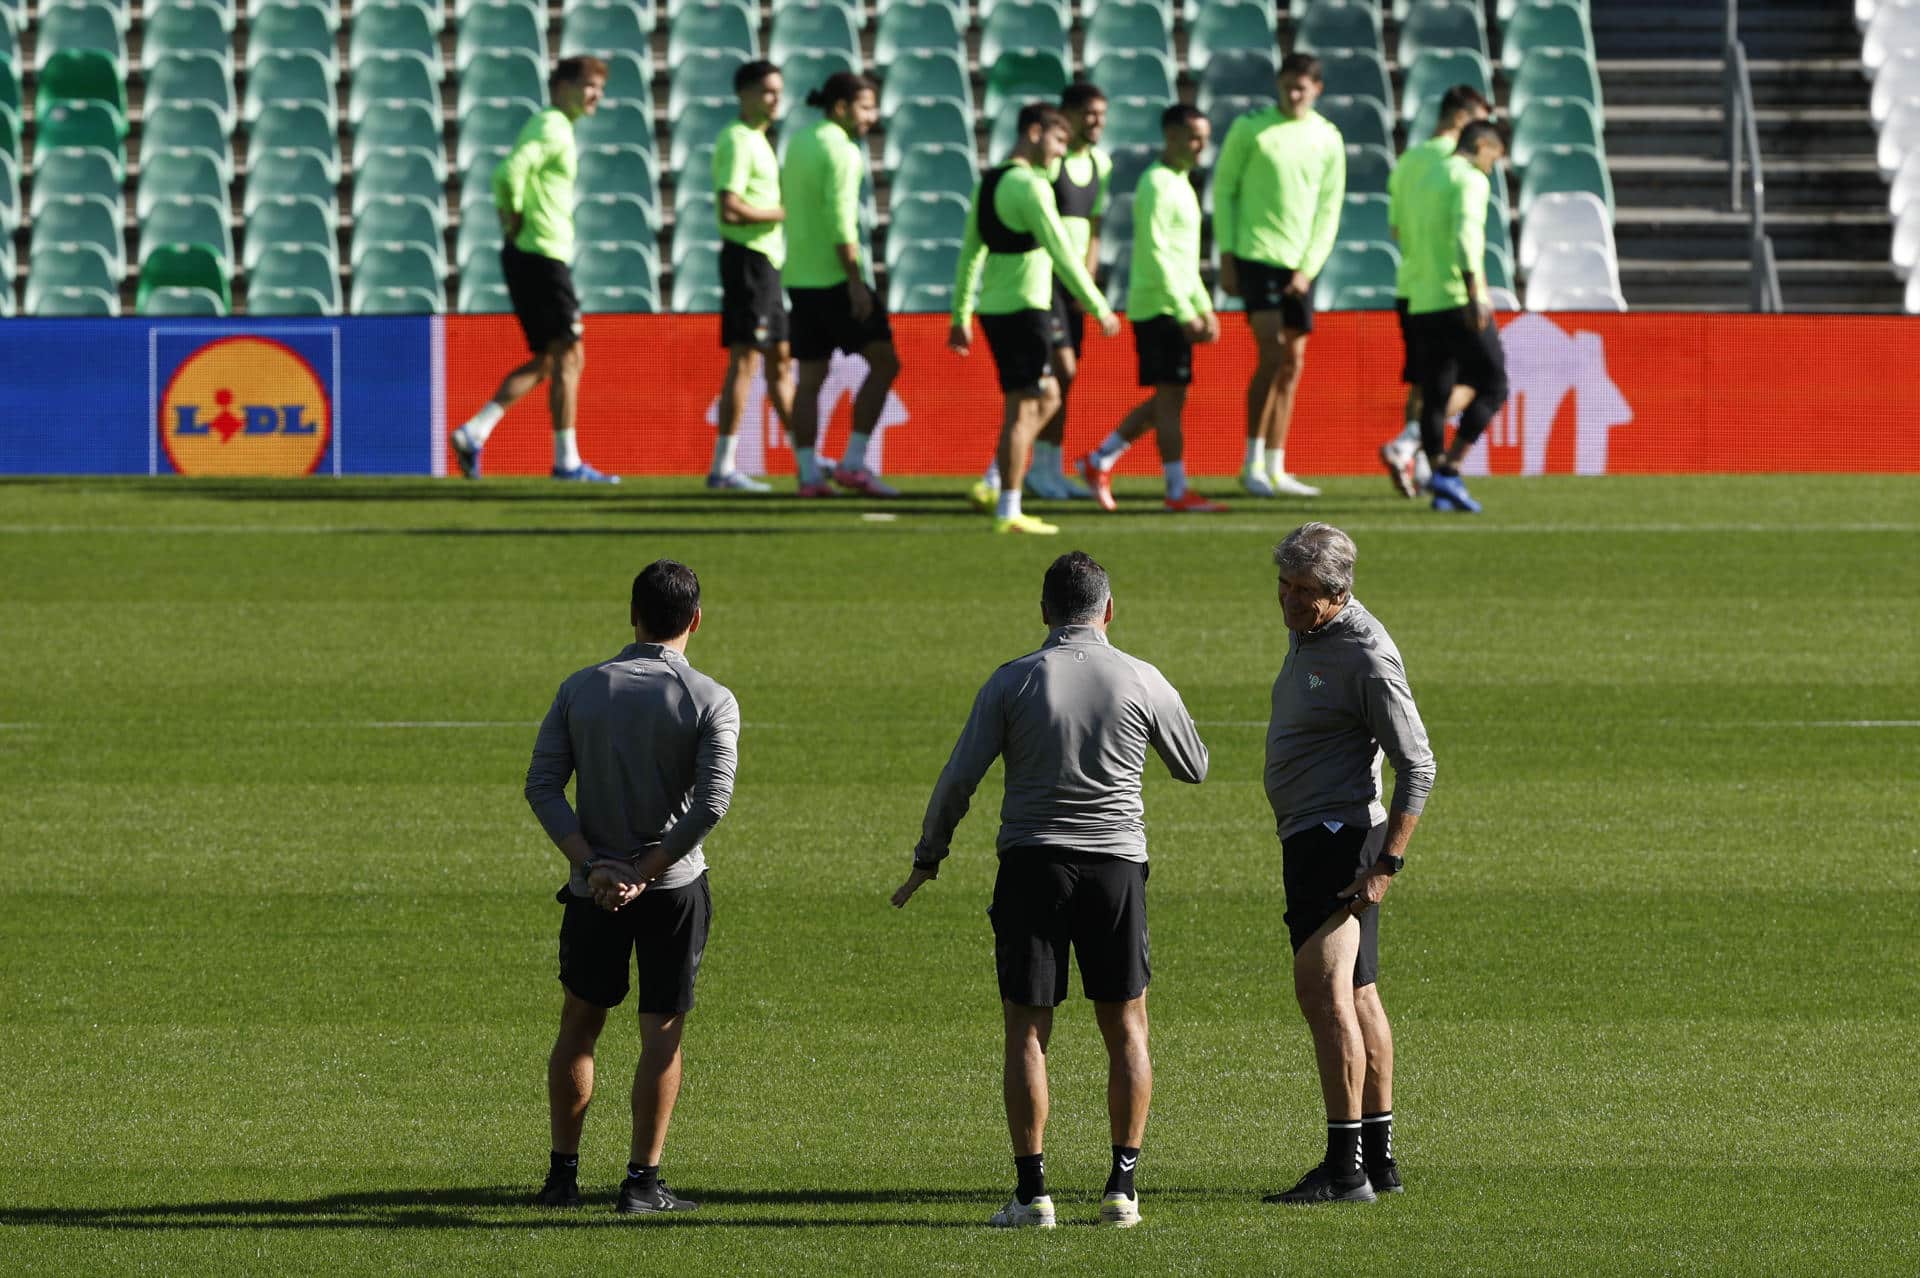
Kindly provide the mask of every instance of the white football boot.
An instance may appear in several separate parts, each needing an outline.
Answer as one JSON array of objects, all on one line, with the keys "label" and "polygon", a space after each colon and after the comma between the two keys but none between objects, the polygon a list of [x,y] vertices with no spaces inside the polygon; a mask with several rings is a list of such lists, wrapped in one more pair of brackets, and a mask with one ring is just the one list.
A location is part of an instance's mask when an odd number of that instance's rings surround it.
[{"label": "white football boot", "polygon": [[1016,1195],[1010,1199],[1006,1206],[995,1213],[988,1223],[993,1228],[1055,1228],[1057,1223],[1054,1205],[1049,1195],[1039,1195],[1027,1204],[1020,1203]]}]

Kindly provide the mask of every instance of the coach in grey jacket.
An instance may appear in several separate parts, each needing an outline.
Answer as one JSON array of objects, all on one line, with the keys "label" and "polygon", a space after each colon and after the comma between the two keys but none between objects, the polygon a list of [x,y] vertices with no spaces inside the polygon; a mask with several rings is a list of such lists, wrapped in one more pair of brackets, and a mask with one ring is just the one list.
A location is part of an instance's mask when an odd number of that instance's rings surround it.
[{"label": "coach in grey jacket", "polygon": [[[1435,776],[1433,756],[1396,647],[1384,628],[1352,595],[1355,545],[1343,531],[1317,521],[1297,528],[1275,550],[1281,608],[1289,634],[1287,657],[1273,688],[1264,782],[1280,838],[1296,997],[1312,1032],[1328,1122],[1327,1157],[1290,1190],[1264,1200],[1284,1203],[1365,1202],[1402,1187],[1391,1147],[1392,1037],[1377,991],[1379,904],[1398,871]],[[1390,811],[1380,804],[1382,755],[1394,764],[1396,783]]]},{"label": "coach in grey jacket", "polygon": [[1106,573],[1092,558],[1078,551],[1058,558],[1044,576],[1041,615],[1050,632],[1040,649],[1002,665],[979,691],[969,718],[929,801],[910,876],[891,898],[898,908],[935,875],[973,793],[996,757],[1005,758],[1004,795],[997,843],[1000,862],[990,911],[1005,1024],[1004,1093],[1017,1177],[1015,1196],[989,1222],[997,1226],[1054,1226],[1056,1213],[1044,1187],[1043,1140],[1049,1103],[1045,1056],[1055,1008],[1066,998],[1068,950],[1073,950],[1108,1051],[1112,1165],[1100,1212],[1101,1224],[1126,1228],[1140,1219],[1133,1180],[1152,1092],[1144,993],[1150,976],[1145,892],[1148,870],[1141,778],[1149,746],[1161,756],[1176,779],[1197,785],[1207,773],[1208,752],[1177,693],[1157,669],[1120,651],[1106,639],[1114,609]]}]

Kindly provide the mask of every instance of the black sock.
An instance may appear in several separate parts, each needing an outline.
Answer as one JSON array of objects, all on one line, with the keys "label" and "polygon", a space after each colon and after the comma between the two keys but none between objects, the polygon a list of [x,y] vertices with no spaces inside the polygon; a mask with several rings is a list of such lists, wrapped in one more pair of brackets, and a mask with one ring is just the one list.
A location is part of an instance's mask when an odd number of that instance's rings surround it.
[{"label": "black sock", "polygon": [[1362,1124],[1356,1120],[1328,1120],[1326,1166],[1336,1181],[1344,1183],[1353,1181],[1362,1175],[1360,1146]]},{"label": "black sock", "polygon": [[1361,1140],[1363,1161],[1369,1167],[1392,1163],[1392,1111],[1383,1112],[1363,1115],[1362,1120]]},{"label": "black sock", "polygon": [[1112,1149],[1112,1160],[1110,1174],[1104,1190],[1105,1194],[1121,1193],[1132,1199],[1136,1194],[1134,1180],[1140,1148],[1114,1145]]},{"label": "black sock", "polygon": [[1014,1157],[1017,1176],[1016,1198],[1023,1204],[1029,1204],[1037,1197],[1045,1194],[1044,1173],[1044,1153],[1035,1154]]},{"label": "black sock", "polygon": [[578,1154],[563,1154],[557,1151],[550,1151],[550,1176],[574,1180],[577,1176]]},{"label": "black sock", "polygon": [[627,1180],[642,1191],[652,1189],[658,1182],[659,1165],[646,1165],[630,1162],[627,1166]]}]

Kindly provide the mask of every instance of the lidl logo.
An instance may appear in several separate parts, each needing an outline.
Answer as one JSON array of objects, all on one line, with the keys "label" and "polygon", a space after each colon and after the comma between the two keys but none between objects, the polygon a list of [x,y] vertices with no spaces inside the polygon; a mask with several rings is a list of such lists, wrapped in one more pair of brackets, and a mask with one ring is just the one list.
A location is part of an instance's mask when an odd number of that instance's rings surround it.
[{"label": "lidl logo", "polygon": [[205,342],[179,363],[159,400],[157,429],[174,471],[184,475],[300,476],[313,473],[325,455],[332,428],[332,405],[324,383],[304,356],[280,342],[257,336],[235,336]]}]

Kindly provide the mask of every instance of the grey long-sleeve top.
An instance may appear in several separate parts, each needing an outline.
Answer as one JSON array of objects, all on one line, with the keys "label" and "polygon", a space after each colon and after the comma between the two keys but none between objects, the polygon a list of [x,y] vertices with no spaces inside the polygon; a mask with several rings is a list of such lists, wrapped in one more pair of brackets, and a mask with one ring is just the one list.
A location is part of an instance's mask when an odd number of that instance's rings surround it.
[{"label": "grey long-sleeve top", "polygon": [[[670,889],[697,880],[707,869],[701,843],[728,810],[735,777],[740,712],[730,690],[692,667],[683,654],[661,645],[635,642],[612,659],[576,672],[563,682],[538,733],[525,784],[526,800],[550,837],[557,842],[578,830],[595,850],[630,859],[661,845],[675,859],[653,886]],[[567,780],[577,772],[577,814],[566,798]],[[576,896],[590,895],[582,875],[575,871],[569,885]]]},{"label": "grey long-sleeve top", "polygon": [[1377,825],[1388,815],[1380,803],[1382,756],[1391,760],[1397,773],[1392,810],[1420,814],[1435,779],[1435,761],[1396,646],[1382,625],[1354,598],[1321,628],[1304,634],[1290,632],[1288,654],[1273,687],[1264,781],[1282,839],[1322,821]]},{"label": "grey long-sleeve top", "polygon": [[1177,692],[1155,667],[1114,648],[1097,626],[1079,625],[1054,628],[1040,649],[1000,666],[978,693],[970,716],[930,798],[913,862],[930,869],[947,855],[953,831],[968,810],[972,794],[996,757],[1005,758],[1004,792],[997,846],[1001,853],[1026,845],[1103,854],[1137,862],[1148,859],[1141,778],[1149,745],[1161,756],[1176,779],[1197,785],[1208,772],[1208,752]]}]

